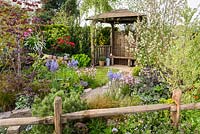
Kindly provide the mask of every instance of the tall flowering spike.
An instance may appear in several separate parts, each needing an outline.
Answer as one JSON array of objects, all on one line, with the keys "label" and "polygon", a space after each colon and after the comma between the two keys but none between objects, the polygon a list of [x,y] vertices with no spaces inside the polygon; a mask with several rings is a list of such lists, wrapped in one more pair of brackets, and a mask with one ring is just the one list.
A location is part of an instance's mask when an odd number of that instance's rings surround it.
[{"label": "tall flowering spike", "polygon": [[109,70],[107,75],[109,79],[109,80],[113,81],[111,80],[120,80],[122,78],[122,74],[120,72],[114,73],[110,70]]},{"label": "tall flowering spike", "polygon": [[47,64],[45,64],[49,71],[54,72],[58,69],[59,65],[58,65],[57,61],[52,59],[53,60],[49,60],[45,63]]},{"label": "tall flowering spike", "polygon": [[69,61],[67,65],[69,66],[67,67],[76,68],[78,67],[78,61],[73,59],[70,61]]},{"label": "tall flowering spike", "polygon": [[49,71],[51,66],[51,61],[53,60],[47,60],[46,64],[45,65],[48,69]]},{"label": "tall flowering spike", "polygon": [[109,79],[109,80],[113,80],[113,74],[112,70],[109,70],[107,75]]},{"label": "tall flowering spike", "polygon": [[51,72],[55,72],[58,68],[59,66],[56,60],[52,60],[50,70]]}]

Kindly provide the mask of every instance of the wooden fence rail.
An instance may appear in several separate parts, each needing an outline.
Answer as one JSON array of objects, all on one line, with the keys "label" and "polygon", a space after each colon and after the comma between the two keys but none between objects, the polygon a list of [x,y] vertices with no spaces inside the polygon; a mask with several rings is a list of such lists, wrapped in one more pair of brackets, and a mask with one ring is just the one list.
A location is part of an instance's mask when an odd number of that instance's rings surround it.
[{"label": "wooden fence rail", "polygon": [[179,118],[178,120],[177,118],[179,113],[178,110],[200,109],[200,103],[195,103],[178,105],[181,103],[179,102],[177,103],[176,99],[180,100],[181,95],[177,95],[177,91],[172,95],[175,97],[172,97],[174,100],[176,104],[162,104],[144,105],[138,106],[122,107],[118,108],[98,109],[86,110],[77,112],[62,114],[62,101],[60,97],[56,97],[54,103],[54,116],[42,117],[32,117],[16,118],[0,119],[0,126],[6,126],[4,127],[11,126],[31,125],[42,124],[54,124],[55,126],[55,130],[56,134],[61,134],[62,126],[61,124],[65,123],[71,120],[75,120],[89,118],[104,117],[120,115],[144,112],[151,112],[155,111],[168,110],[176,116],[172,116],[172,120],[175,126],[176,124],[177,126]]}]

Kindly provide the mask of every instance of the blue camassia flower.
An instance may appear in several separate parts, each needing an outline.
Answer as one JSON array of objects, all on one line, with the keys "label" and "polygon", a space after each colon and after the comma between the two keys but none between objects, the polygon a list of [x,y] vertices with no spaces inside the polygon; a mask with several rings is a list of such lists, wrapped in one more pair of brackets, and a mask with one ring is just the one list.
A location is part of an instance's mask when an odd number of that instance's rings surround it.
[{"label": "blue camassia flower", "polygon": [[76,68],[78,67],[78,61],[73,59],[70,61],[69,61],[67,65],[69,66],[67,67]]},{"label": "blue camassia flower", "polygon": [[54,72],[58,69],[59,65],[58,65],[57,61],[52,59],[53,60],[49,60],[45,63],[47,64],[45,64],[49,71]]},{"label": "blue camassia flower", "polygon": [[115,80],[120,80],[122,78],[122,74],[118,72],[116,73],[114,73],[110,70],[109,70],[107,75],[108,75],[109,80],[112,80],[110,81]]},{"label": "blue camassia flower", "polygon": [[88,86],[88,82],[86,81],[81,80],[80,82],[81,86],[85,87],[84,88]]}]

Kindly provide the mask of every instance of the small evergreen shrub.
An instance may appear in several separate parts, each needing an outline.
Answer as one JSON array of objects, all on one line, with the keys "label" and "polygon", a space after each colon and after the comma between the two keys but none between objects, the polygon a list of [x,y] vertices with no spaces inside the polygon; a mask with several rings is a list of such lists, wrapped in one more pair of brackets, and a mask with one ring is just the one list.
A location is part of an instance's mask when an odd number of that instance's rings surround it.
[{"label": "small evergreen shrub", "polygon": [[89,66],[91,60],[89,56],[85,54],[75,54],[77,55],[73,55],[72,58],[73,59],[78,61],[78,66],[81,67],[85,67]]},{"label": "small evergreen shrub", "polygon": [[141,67],[140,66],[137,66],[133,67],[132,71],[132,75],[135,76],[139,76],[140,70],[141,72]]}]

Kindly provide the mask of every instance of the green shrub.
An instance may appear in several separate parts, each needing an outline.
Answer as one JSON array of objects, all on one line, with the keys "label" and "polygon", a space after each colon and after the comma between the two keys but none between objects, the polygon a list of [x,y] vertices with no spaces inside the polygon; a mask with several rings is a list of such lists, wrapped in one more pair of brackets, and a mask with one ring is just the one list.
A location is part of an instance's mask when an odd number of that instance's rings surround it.
[{"label": "green shrub", "polygon": [[54,130],[54,129],[53,125],[40,125],[42,124],[38,125],[31,126],[31,129],[29,130],[24,130],[20,133],[25,134],[52,134]]},{"label": "green shrub", "polygon": [[99,61],[106,61],[106,57],[104,56],[100,56],[99,59]]},{"label": "green shrub", "polygon": [[78,66],[81,67],[85,67],[89,66],[91,60],[89,56],[88,58],[88,55],[84,54],[77,54],[72,56],[73,59],[78,61]]},{"label": "green shrub", "polygon": [[35,52],[42,53],[42,51],[45,47],[45,45],[46,45],[44,40],[41,38],[39,34],[34,34],[36,35],[29,36],[25,41],[24,46],[31,50]]},{"label": "green shrub", "polygon": [[7,128],[1,127],[0,128],[0,134],[6,134],[7,132]]},{"label": "green shrub", "polygon": [[97,29],[98,30],[97,35],[97,44],[100,45],[109,45],[110,43],[110,27],[106,27]]},{"label": "green shrub", "polygon": [[52,44],[56,44],[56,42],[59,37],[68,36],[69,34],[69,27],[66,26],[62,24],[53,24],[51,25],[45,26],[43,27],[45,39],[46,39],[46,48],[49,49],[50,49]]},{"label": "green shrub", "polygon": [[177,132],[171,125],[169,116],[169,112],[168,111],[164,111],[162,112],[142,113],[135,114],[126,116],[124,119],[125,120],[118,123],[120,124],[115,127],[119,130],[119,133],[123,134],[128,133],[133,134],[160,134],[162,133],[173,134]]},{"label": "green shrub", "polygon": [[21,95],[17,97],[16,100],[15,105],[16,105],[15,109],[20,109],[31,108],[32,102],[33,104],[34,97],[33,96],[25,95]]},{"label": "green shrub", "polygon": [[0,91],[0,99],[1,97],[0,102],[0,109],[1,107],[3,111],[5,111],[12,110],[14,107],[15,97],[15,93],[13,92],[6,92]]},{"label": "green shrub", "polygon": [[87,124],[87,125],[89,129],[89,134],[105,134],[105,131],[107,127],[106,120],[102,118],[97,118],[99,119],[91,119]]},{"label": "green shrub", "polygon": [[51,93],[50,93],[42,99],[38,98],[36,98],[33,105],[32,106],[32,111],[33,115],[42,116],[46,116],[53,115],[53,105],[54,99],[56,96],[60,96],[62,99],[62,100],[63,113],[73,112],[82,110],[87,108],[86,105],[86,103],[84,101],[80,99],[80,95],[78,93],[74,92],[69,93],[65,93],[63,90],[57,91],[54,89],[53,88]]},{"label": "green shrub", "polygon": [[[85,101],[84,101],[80,99],[80,95],[78,93],[74,92],[67,93],[62,90],[58,91],[52,89],[52,92],[48,94],[48,95],[43,98],[45,99],[36,98],[34,103],[32,106],[32,111],[33,115],[40,116],[52,116],[54,113],[54,109],[53,105],[54,99],[56,96],[60,96],[62,99],[62,103],[63,113],[67,113],[79,111],[87,109],[87,105],[86,105]],[[46,126],[45,128],[42,124],[41,126],[37,125],[39,126],[33,126],[33,127],[28,133],[32,134],[39,133],[37,134],[44,133],[53,133],[53,129],[52,125]],[[68,124],[71,125],[68,127],[72,128],[74,127],[72,122],[72,124]],[[63,131],[66,131],[64,128]],[[71,132],[68,133],[71,134]],[[47,128],[48,126],[48,130]]]},{"label": "green shrub", "polygon": [[181,128],[184,133],[193,133],[197,134],[200,133],[200,120],[199,118],[200,114],[199,110],[189,110],[185,111],[182,111],[181,114],[181,118],[180,122],[181,120],[180,124]]},{"label": "green shrub", "polygon": [[139,76],[140,70],[141,72],[141,67],[140,66],[137,66],[133,67],[132,71],[132,75],[135,76]]},{"label": "green shrub", "polygon": [[11,72],[4,72],[0,74],[0,99],[0,106],[3,110],[4,111],[10,110],[14,109],[15,100],[16,95],[19,94],[26,92],[26,94],[33,93],[32,91],[31,84],[34,77],[32,74],[27,75],[25,74],[24,74],[20,76],[15,73],[10,71]]}]

